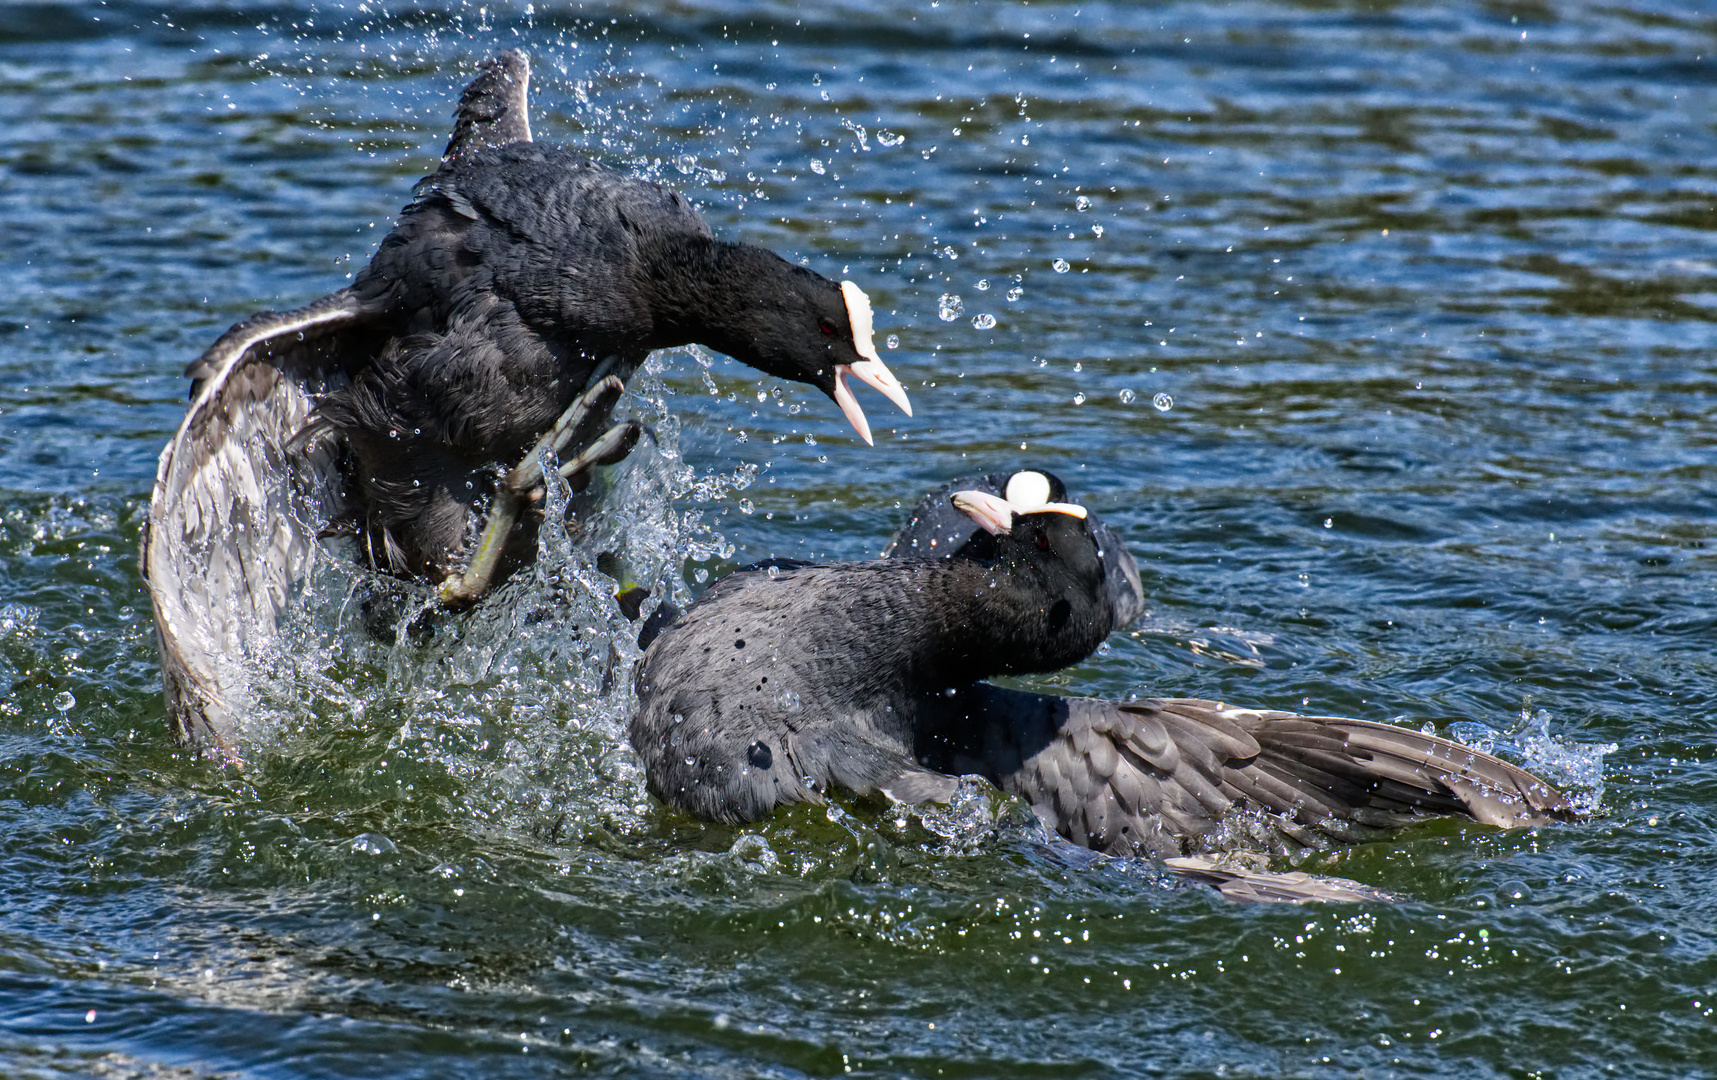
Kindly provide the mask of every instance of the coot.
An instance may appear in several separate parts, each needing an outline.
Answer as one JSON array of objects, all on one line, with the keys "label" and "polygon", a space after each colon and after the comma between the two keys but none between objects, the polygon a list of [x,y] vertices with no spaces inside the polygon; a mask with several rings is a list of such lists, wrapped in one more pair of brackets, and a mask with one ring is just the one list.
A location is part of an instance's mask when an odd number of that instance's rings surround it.
[{"label": "coot", "polygon": [[189,413],[161,458],[142,550],[162,651],[169,712],[179,739],[224,744],[231,736],[235,666],[265,640],[319,533],[350,532],[373,564],[392,573],[438,581],[449,605],[467,604],[489,587],[521,511],[541,488],[534,447],[559,452],[569,478],[624,455],[638,435],[637,425],[607,422],[621,384],[653,349],[699,342],[770,374],[809,383],[828,394],[867,443],[871,432],[849,382],[865,381],[911,414],[905,392],[874,350],[869,300],[853,282],[836,283],[754,245],[718,241],[693,207],[673,191],[531,139],[527,111],[528,60],[516,50],[492,60],[465,91],[441,167],[423,182],[368,266],[347,287],[292,312],[261,312],[232,327],[188,369],[194,381]]},{"label": "coot", "polygon": [[630,729],[655,795],[706,820],[752,821],[782,804],[820,799],[831,784],[860,794],[878,790],[905,802],[948,798],[961,775],[979,775],[1028,801],[1046,825],[1079,845],[1112,854],[1178,857],[1177,869],[1209,879],[1232,894],[1270,899],[1355,898],[1321,878],[1289,881],[1192,859],[1202,840],[1227,824],[1267,833],[1274,847],[1364,839],[1427,814],[1455,814],[1504,828],[1575,817],[1573,804],[1539,778],[1500,759],[1434,736],[1371,722],[1249,709],[1195,699],[1149,699],[1123,703],[1035,694],[982,683],[990,675],[1053,670],[1087,656],[1115,624],[1112,578],[1089,514],[1066,502],[1064,485],[1031,469],[997,484],[1007,496],[960,490],[948,502],[973,529],[962,539],[941,510],[915,512],[906,536],[932,517],[948,527],[929,559],[896,540],[884,562],[742,573],[721,581],[649,647],[636,678],[641,705]]},{"label": "coot", "polygon": [[951,501],[981,527],[958,558],[903,558],[864,563],[774,567],[734,574],[713,585],[679,620],[650,643],[635,675],[640,705],[629,728],[633,744],[644,759],[650,789],[667,803],[709,820],[752,821],[787,803],[819,800],[831,785],[859,793],[882,791],[908,803],[946,794],[953,780],[919,765],[913,752],[924,713],[941,716],[946,695],[959,696],[990,675],[1055,671],[1093,652],[1114,623],[1104,585],[1106,572],[1082,506],[1051,501],[1022,507],[992,493],[957,491]]}]

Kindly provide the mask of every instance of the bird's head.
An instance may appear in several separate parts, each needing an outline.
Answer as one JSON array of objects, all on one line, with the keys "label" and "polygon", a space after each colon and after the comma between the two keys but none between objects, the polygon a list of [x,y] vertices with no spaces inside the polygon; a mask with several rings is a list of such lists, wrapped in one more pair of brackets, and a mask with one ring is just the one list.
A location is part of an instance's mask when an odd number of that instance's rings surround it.
[{"label": "bird's head", "polygon": [[873,444],[870,426],[853,390],[855,382],[871,386],[911,417],[912,409],[904,388],[882,360],[874,346],[872,305],[864,291],[851,281],[833,282],[802,267],[787,267],[792,272],[756,302],[747,319],[745,338],[722,350],[770,375],[810,384],[828,394],[863,441]]}]

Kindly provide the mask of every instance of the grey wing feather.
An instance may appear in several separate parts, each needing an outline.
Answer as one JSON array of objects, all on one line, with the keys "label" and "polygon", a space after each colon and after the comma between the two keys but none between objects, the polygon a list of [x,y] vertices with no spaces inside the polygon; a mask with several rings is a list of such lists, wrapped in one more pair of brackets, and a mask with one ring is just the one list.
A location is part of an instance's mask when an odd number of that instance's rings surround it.
[{"label": "grey wing feather", "polygon": [[[225,377],[236,365],[265,359],[301,371],[329,367],[329,358],[316,353],[326,351],[331,333],[361,317],[361,305],[349,289],[342,289],[301,308],[285,312],[263,311],[250,316],[231,327],[196,360],[187,366],[186,376],[200,383]],[[196,399],[203,386],[193,389],[193,413]]]},{"label": "grey wing feather", "polygon": [[443,163],[448,164],[487,148],[532,141],[528,113],[529,60],[521,50],[509,50],[489,61],[477,77],[464,90],[457,108],[455,127],[443,156]]},{"label": "grey wing feather", "polygon": [[1125,704],[1087,699],[1062,699],[985,686],[967,703],[962,733],[929,757],[947,771],[978,773],[1031,803],[1048,826],[1079,843],[1113,854],[1179,855],[1200,836],[1214,831],[1235,811],[1256,810],[1281,817],[1281,838],[1303,844],[1319,833],[1340,840],[1357,840],[1428,814],[1460,815],[1503,828],[1545,824],[1578,816],[1572,803],[1539,778],[1488,754],[1418,731],[1357,720],[1245,709],[1197,699],[1149,699]]},{"label": "grey wing feather", "polygon": [[141,566],[152,602],[169,717],[178,741],[232,756],[238,717],[247,697],[243,663],[274,636],[275,622],[312,550],[318,529],[331,515],[338,484],[334,449],[323,439],[302,437],[313,407],[312,384],[327,375],[328,358],[338,354],[338,331],[360,318],[357,302],[344,290],[291,313],[264,312],[236,324],[190,367],[197,382],[187,414],[161,456],[142,543]]},{"label": "grey wing feather", "polygon": [[1221,860],[1200,856],[1170,858],[1163,861],[1177,875],[1213,886],[1226,898],[1239,902],[1303,903],[1308,902],[1396,902],[1402,897],[1348,879],[1312,875],[1302,872],[1278,872],[1251,868],[1231,860]]}]

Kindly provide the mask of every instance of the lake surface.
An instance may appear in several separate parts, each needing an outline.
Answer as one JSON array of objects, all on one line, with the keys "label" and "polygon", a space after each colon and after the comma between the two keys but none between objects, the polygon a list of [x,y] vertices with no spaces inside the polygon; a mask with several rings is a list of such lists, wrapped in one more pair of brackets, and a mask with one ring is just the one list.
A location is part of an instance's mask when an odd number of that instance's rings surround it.
[{"label": "lake surface", "polygon": [[[667,1],[588,6],[108,3],[0,6],[0,1073],[10,1076],[1247,1076],[1680,1077],[1717,1074],[1717,552],[1717,16],[1700,4],[1246,4]],[[445,142],[455,94],[482,57],[515,45],[534,57],[537,133],[670,182],[699,203],[715,229],[864,284],[917,417],[861,393],[879,437],[867,450],[820,395],[704,353],[667,354],[632,389],[660,439],[618,472],[609,524],[660,592],[757,557],[870,558],[920,491],[960,472],[1032,463],[1056,472],[1123,534],[1145,573],[1149,613],[1079,668],[1028,684],[1102,696],[1177,694],[1434,727],[1536,768],[1598,807],[1588,824],[1515,832],[1431,822],[1387,842],[1314,855],[1302,865],[1406,895],[1398,905],[1237,906],[1142,863],[1091,858],[1043,835],[1023,809],[974,784],[954,808],[917,814],[849,804],[739,829],[701,826],[653,806],[622,736],[630,647],[583,542],[548,535],[545,570],[431,642],[378,643],[353,627],[339,565],[308,586],[245,769],[221,769],[170,747],[136,549],[158,453],[184,412],[183,365],[247,312],[305,304],[361,267]]]}]

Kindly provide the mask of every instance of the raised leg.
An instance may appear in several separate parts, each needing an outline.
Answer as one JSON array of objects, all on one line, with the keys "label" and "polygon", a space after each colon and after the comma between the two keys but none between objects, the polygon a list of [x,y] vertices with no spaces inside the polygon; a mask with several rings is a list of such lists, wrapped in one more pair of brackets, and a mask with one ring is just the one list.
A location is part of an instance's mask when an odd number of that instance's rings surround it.
[{"label": "raised leg", "polygon": [[568,408],[515,468],[501,478],[483,531],[473,550],[466,570],[448,576],[439,587],[441,604],[454,609],[469,607],[491,588],[509,536],[522,513],[545,494],[542,460],[547,453],[560,454],[571,446],[579,449],[556,470],[578,491],[587,486],[594,468],[622,461],[636,444],[642,429],[634,420],[604,428],[624,389],[620,378],[610,375],[596,382]]}]

